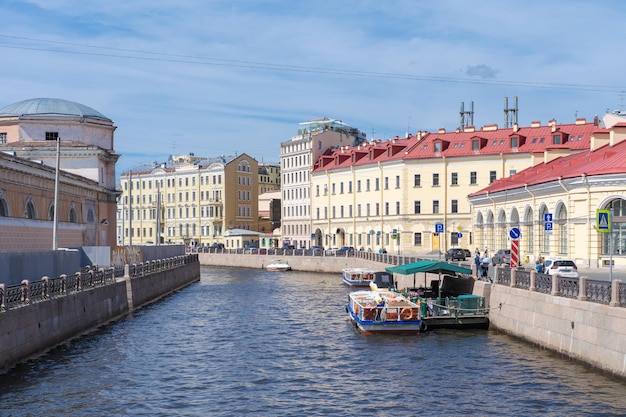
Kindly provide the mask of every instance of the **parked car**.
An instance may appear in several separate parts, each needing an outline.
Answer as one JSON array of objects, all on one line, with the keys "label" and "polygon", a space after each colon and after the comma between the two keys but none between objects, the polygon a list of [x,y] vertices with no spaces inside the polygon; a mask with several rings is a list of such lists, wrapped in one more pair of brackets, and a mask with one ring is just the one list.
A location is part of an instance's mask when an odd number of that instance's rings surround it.
[{"label": "parked car", "polygon": [[464,250],[459,248],[450,248],[445,254],[445,260],[448,261],[465,261],[466,259],[466,255]]},{"label": "parked car", "polygon": [[216,249],[224,249],[224,244],[222,243],[213,243],[211,246],[211,248]]},{"label": "parked car", "polygon": [[544,259],[544,270],[546,274],[553,275],[558,275],[562,277],[571,278],[578,278],[579,274],[576,265],[574,261],[570,259]]},{"label": "parked car", "polygon": [[496,252],[492,258],[492,264],[493,266],[505,264],[510,265],[510,249],[501,249]]},{"label": "parked car", "polygon": [[466,259],[472,259],[472,254],[470,250],[468,249],[463,249],[464,253],[465,253]]},{"label": "parked car", "polygon": [[335,255],[340,256],[344,256],[348,255],[349,256],[354,254],[355,249],[352,247],[344,246],[336,251],[335,254]]}]

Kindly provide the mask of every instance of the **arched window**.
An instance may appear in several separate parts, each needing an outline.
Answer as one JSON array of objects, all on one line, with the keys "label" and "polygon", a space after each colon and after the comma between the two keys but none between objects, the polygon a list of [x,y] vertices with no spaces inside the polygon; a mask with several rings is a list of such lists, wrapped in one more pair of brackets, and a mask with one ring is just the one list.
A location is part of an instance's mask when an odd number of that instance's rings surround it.
[{"label": "arched window", "polygon": [[556,235],[558,244],[558,254],[567,254],[568,252],[567,220],[567,210],[564,204],[559,204],[559,205],[556,211],[555,218]]},{"label": "arched window", "polygon": [[618,255],[626,255],[626,223],[617,220],[617,219],[626,217],[626,200],[619,198],[613,200],[604,207],[602,208],[611,210],[611,233],[599,233],[602,237],[602,255],[608,255],[610,251],[610,235],[612,238],[613,254]]},{"label": "arched window", "polygon": [[534,216],[532,207],[527,207],[525,211],[524,218],[524,225],[522,233],[523,238],[521,242],[525,242],[526,250],[529,254],[534,252],[534,229],[533,220]]},{"label": "arched window", "polygon": [[54,219],[54,203],[52,203],[49,205],[48,214],[48,220],[53,221]]},{"label": "arched window", "polygon": [[94,214],[93,209],[89,208],[87,212],[87,222],[89,223],[93,223],[95,222],[95,218]]},{"label": "arched window", "polygon": [[550,252],[550,232],[546,232],[545,228],[545,224],[544,220],[545,216],[548,212],[548,206],[542,205],[539,210],[538,222],[540,226],[539,232],[539,251],[545,253]]},{"label": "arched window", "polygon": [[26,202],[25,209],[25,217],[29,219],[37,219],[35,207],[31,197],[29,197]]},{"label": "arched window", "polygon": [[75,209],[73,205],[72,207],[70,207],[69,215],[69,219],[68,219],[70,223],[77,223],[77,217]]},{"label": "arched window", "polygon": [[7,199],[3,192],[0,189],[0,217],[9,217],[9,207]]}]

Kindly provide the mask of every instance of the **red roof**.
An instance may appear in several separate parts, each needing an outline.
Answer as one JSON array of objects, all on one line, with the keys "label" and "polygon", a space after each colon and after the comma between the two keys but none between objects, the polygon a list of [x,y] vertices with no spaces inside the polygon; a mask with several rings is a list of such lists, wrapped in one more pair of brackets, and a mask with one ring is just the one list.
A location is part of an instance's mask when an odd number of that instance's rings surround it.
[{"label": "red roof", "polygon": [[558,158],[546,163],[542,163],[526,169],[507,178],[503,178],[495,181],[489,186],[475,193],[469,195],[470,197],[512,189],[525,185],[533,185],[551,182],[561,179],[578,177],[584,175],[588,176],[626,173],[626,139],[612,146],[606,145],[594,151],[581,152]]},{"label": "red roof", "polygon": [[[593,123],[567,124],[558,125],[554,122],[542,127],[538,123],[528,127],[498,129],[495,124],[476,131],[470,127],[464,131],[446,132],[442,130],[436,133],[419,132],[417,136],[402,139],[398,138],[386,141],[375,141],[355,147],[346,147],[338,148],[329,156],[321,158],[314,166],[314,171],[330,170],[396,160],[439,158],[444,157],[448,158],[468,156],[542,152],[546,149],[556,149],[561,148],[582,151],[590,149],[590,136],[596,132],[608,132],[608,130],[599,127]],[[558,135],[559,143],[555,144],[554,137]]]}]

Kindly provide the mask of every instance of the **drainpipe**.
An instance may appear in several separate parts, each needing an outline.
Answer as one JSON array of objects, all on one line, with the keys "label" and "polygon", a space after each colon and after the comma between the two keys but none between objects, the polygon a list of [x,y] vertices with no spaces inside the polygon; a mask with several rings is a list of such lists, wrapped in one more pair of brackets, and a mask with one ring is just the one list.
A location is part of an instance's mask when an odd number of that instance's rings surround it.
[{"label": "drainpipe", "polygon": [[[588,205],[587,214],[591,213],[590,187],[587,176],[584,172],[581,176],[581,179],[585,186],[587,191],[587,199]],[[588,217],[587,222],[588,225],[587,230],[587,242],[591,242],[591,226],[592,222],[590,222]],[[591,245],[587,245],[587,257],[588,267],[591,267]],[[596,267],[597,265],[597,255],[596,257]]]},{"label": "drainpipe", "polygon": [[[525,190],[532,198],[532,202],[533,212],[536,206],[536,196],[530,190],[527,183],[525,183],[524,186]],[[535,226],[534,222],[535,224],[534,218],[532,221],[531,228],[534,228]],[[535,244],[533,244],[533,249],[535,246]],[[535,236],[535,234],[532,235]]]},{"label": "drainpipe", "polygon": [[[566,188],[562,181],[562,177],[560,175],[558,178],[558,182],[561,187],[565,192],[567,196],[567,205],[568,215],[568,217],[570,212],[571,214],[570,200],[571,202],[569,190]],[[568,249],[567,247],[568,252],[568,256],[570,255],[570,251],[569,244],[570,246],[569,231],[569,226],[566,222],[567,233],[568,237]]]},{"label": "drainpipe", "polygon": [[[490,196],[489,191],[486,191],[486,195],[488,199],[492,202],[492,205],[493,213],[496,213],[496,203],[494,199]],[[492,226],[491,233],[491,239],[493,239],[494,230]],[[494,227],[496,226],[494,225],[493,225]],[[495,216],[494,219],[495,221]]]}]

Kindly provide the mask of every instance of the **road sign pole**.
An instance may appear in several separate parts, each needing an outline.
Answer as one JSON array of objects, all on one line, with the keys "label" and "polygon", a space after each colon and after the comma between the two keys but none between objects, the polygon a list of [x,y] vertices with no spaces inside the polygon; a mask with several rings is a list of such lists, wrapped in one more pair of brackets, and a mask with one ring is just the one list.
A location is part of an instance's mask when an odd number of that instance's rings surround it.
[{"label": "road sign pole", "polygon": [[514,238],[511,242],[511,246],[510,267],[512,268],[517,268],[519,265],[519,240],[515,239]]}]

